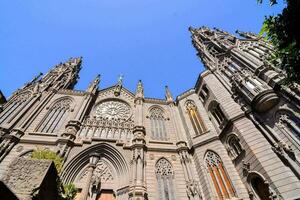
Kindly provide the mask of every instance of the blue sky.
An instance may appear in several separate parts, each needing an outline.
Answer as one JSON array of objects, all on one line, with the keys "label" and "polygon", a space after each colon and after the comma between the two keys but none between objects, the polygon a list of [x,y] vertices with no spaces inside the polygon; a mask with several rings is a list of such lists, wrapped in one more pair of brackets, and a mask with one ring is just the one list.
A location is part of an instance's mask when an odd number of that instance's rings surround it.
[{"label": "blue sky", "polygon": [[276,14],[282,10],[283,5],[269,6],[267,1],[262,5],[258,5],[255,0],[63,0],[0,0],[0,90],[8,97],[14,91],[40,72],[46,73],[52,66],[71,57],[83,56],[83,66],[76,89],[85,89],[91,80],[100,72],[102,77],[100,88],[104,88],[115,84],[119,74],[124,74],[124,86],[134,92],[138,80],[142,79],[145,89],[145,95],[149,97],[164,98],[164,86],[168,84],[174,96],[175,96],[193,87],[199,74],[203,69],[203,65],[196,56],[196,52],[191,43],[190,34],[187,30],[189,26],[199,27],[203,25],[211,27],[217,27],[233,33],[236,29],[255,32],[259,31],[265,15]]}]

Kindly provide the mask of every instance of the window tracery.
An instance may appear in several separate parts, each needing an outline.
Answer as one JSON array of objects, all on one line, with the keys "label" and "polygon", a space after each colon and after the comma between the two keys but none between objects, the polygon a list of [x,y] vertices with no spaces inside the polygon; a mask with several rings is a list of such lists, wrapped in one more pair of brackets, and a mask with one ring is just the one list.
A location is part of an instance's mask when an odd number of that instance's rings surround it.
[{"label": "window tracery", "polygon": [[157,107],[155,107],[150,110],[150,118],[149,116],[151,123],[151,128],[152,138],[158,140],[166,140],[168,139],[167,136],[165,124],[166,119],[165,119],[163,110]]},{"label": "window tracery", "polygon": [[42,122],[38,128],[37,130],[38,132],[53,133],[59,130],[59,129],[65,120],[66,117],[68,112],[70,112],[70,105],[72,104],[72,100],[68,98],[63,98],[55,103],[49,110],[48,112],[42,121]]},{"label": "window tracery", "polygon": [[200,135],[205,133],[207,130],[207,129],[201,117],[195,104],[191,101],[187,101],[186,106],[187,111],[191,122],[194,130],[196,134],[196,135]]},{"label": "window tracery", "polygon": [[8,120],[7,122],[9,123],[13,119],[12,114],[19,110],[24,103],[30,98],[31,94],[31,92],[27,91],[29,92],[25,92],[18,95],[13,99],[11,101],[6,107],[5,105],[4,111],[1,113],[0,118],[0,123],[5,122],[3,121]]},{"label": "window tracery", "polygon": [[233,187],[224,167],[221,158],[217,154],[212,151],[208,151],[206,154],[205,159],[206,165],[208,169],[208,171],[218,197],[218,199],[222,200],[223,198],[228,199],[232,197],[235,197],[235,193]]},{"label": "window tracery", "polygon": [[158,185],[159,195],[159,199],[166,200],[175,200],[175,193],[173,180],[174,176],[174,174],[172,166],[170,162],[164,158],[160,158],[162,159],[159,159],[155,166],[155,171],[157,179]]}]

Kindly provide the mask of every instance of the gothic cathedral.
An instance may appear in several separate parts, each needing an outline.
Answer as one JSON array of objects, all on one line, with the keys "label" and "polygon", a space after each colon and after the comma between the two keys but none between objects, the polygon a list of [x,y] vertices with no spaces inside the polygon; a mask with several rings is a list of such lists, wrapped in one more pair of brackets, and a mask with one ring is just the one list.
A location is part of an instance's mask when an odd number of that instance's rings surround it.
[{"label": "gothic cathedral", "polygon": [[[192,200],[253,199],[257,200],[274,199],[300,199],[300,87],[296,84],[287,87],[282,83],[285,79],[285,73],[272,66],[266,59],[272,51],[272,46],[253,33],[237,32],[239,36],[233,35],[221,30],[202,27],[189,29],[192,36],[192,43],[206,68],[199,76],[195,86],[173,99],[169,88],[165,87],[165,99],[148,98],[144,96],[143,83],[138,81],[136,91],[132,92],[123,87],[122,78],[114,85],[108,88],[101,88],[100,75],[96,76],[85,91],[74,90],[81,66],[81,58],[73,58],[52,68],[47,74],[38,76],[13,93],[0,109],[0,179],[4,180],[14,161],[21,158],[28,159],[33,151],[39,149],[47,149],[53,151],[63,159],[63,166],[60,176],[63,183],[74,183],[77,189],[76,200],[128,200]],[[23,187],[26,182],[17,178],[6,183],[12,191],[20,191],[18,187]],[[26,194],[16,192],[21,199]]]}]

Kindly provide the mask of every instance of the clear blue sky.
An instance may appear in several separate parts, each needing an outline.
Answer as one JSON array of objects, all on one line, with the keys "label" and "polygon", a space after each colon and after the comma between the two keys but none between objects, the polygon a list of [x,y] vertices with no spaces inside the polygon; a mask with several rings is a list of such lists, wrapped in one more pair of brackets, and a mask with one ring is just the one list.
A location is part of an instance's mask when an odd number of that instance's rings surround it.
[{"label": "clear blue sky", "polygon": [[255,0],[1,0],[0,5],[0,88],[7,97],[14,91],[40,72],[46,73],[52,66],[71,57],[83,56],[83,66],[76,89],[85,89],[89,83],[99,72],[102,76],[101,89],[115,84],[119,74],[124,74],[124,86],[133,91],[139,79],[143,80],[146,96],[160,98],[164,97],[164,86],[168,84],[174,96],[175,96],[194,86],[199,73],[203,70],[203,66],[197,57],[196,52],[191,43],[190,34],[187,30],[189,26],[199,27],[203,25],[211,27],[217,27],[233,33],[236,29],[255,32],[259,31],[265,15],[279,13],[284,5],[269,6],[267,1],[262,5],[258,5]]}]

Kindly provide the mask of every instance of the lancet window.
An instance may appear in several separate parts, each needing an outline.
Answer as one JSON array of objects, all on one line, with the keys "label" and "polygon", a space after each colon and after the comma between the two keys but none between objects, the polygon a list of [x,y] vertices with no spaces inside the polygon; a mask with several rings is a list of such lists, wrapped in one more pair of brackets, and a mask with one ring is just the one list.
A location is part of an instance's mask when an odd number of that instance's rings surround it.
[{"label": "lancet window", "polygon": [[173,178],[174,180],[174,174],[173,169],[171,164],[167,159],[163,158],[159,159],[155,166],[155,169],[157,181],[158,185],[159,197],[158,199],[165,200],[175,200],[175,192]]},{"label": "lancet window", "polygon": [[201,100],[203,101],[201,102],[204,102],[208,99],[209,95],[209,91],[206,85],[204,85],[201,90],[199,95],[200,95]]},{"label": "lancet window", "polygon": [[4,111],[1,113],[0,118],[0,123],[7,121],[8,123],[12,121],[13,117],[12,117],[14,113],[17,113],[24,104],[30,97],[31,96],[31,92],[25,92],[20,94],[14,98],[6,105],[5,104]]},{"label": "lancet window", "polygon": [[50,107],[50,108],[48,112],[42,121],[40,125],[37,130],[38,132],[53,133],[59,130],[59,129],[64,122],[67,115],[70,110],[70,106],[72,102],[72,100],[67,98],[65,98],[58,101]]},{"label": "lancet window", "polygon": [[223,199],[229,199],[233,197],[235,197],[235,192],[230,180],[224,167],[221,158],[217,154],[212,151],[208,151],[205,157],[206,166],[207,166],[210,177],[213,184],[218,197],[218,199],[222,200]]},{"label": "lancet window", "polygon": [[150,110],[150,118],[149,116],[151,123],[151,128],[152,138],[158,140],[166,140],[168,139],[167,136],[165,124],[166,119],[165,119],[163,110],[157,107],[155,107]]},{"label": "lancet window", "polygon": [[187,114],[188,112],[189,117],[196,135],[200,135],[205,133],[207,130],[207,129],[202,119],[196,106],[193,101],[188,101],[186,104]]},{"label": "lancet window", "polygon": [[211,114],[215,122],[220,126],[225,120],[226,119],[224,114],[220,106],[220,104],[215,101],[214,102],[213,101],[209,107],[209,111]]},{"label": "lancet window", "polygon": [[236,158],[241,154],[243,150],[241,145],[237,136],[232,134],[232,135],[229,136],[227,142],[229,150],[230,156],[235,159]]}]

